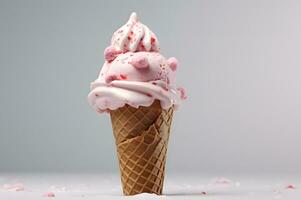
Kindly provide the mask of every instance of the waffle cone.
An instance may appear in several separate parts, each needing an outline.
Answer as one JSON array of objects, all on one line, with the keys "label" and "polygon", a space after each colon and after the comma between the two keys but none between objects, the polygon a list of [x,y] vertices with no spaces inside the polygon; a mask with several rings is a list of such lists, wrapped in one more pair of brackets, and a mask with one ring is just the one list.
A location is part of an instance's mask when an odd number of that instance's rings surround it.
[{"label": "waffle cone", "polygon": [[159,101],[155,101],[151,106],[135,108],[127,105],[116,110],[110,111],[112,125],[116,144],[122,183],[124,195],[133,195],[141,193],[149,193],[162,194],[163,185],[165,170],[166,155],[169,136],[173,113],[173,109],[172,107],[166,110],[162,109]]}]

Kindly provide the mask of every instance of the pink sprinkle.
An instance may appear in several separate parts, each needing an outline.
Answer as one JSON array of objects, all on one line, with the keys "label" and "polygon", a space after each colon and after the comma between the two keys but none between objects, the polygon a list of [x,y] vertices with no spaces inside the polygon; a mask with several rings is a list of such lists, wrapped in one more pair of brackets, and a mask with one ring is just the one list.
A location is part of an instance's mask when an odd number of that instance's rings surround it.
[{"label": "pink sprinkle", "polygon": [[43,196],[48,197],[55,197],[55,193],[53,192],[45,192],[43,195]]},{"label": "pink sprinkle", "polygon": [[105,58],[108,62],[112,62],[118,55],[119,54],[123,52],[119,50],[116,50],[114,47],[110,46],[106,48],[104,52],[104,56]]},{"label": "pink sprinkle", "polygon": [[148,97],[152,97],[152,95],[148,93],[146,94]]},{"label": "pink sprinkle", "polygon": [[120,74],[120,79],[122,80],[126,80],[127,78],[127,76],[123,74]]},{"label": "pink sprinkle", "polygon": [[141,51],[145,51],[146,49],[144,45],[142,43],[141,45]]},{"label": "pink sprinkle", "polygon": [[118,79],[116,75],[110,75],[106,77],[105,80],[108,84],[109,83],[113,81],[113,80],[117,80]]},{"label": "pink sprinkle", "polygon": [[199,193],[202,195],[208,195],[208,192],[202,191],[204,192]]},{"label": "pink sprinkle", "polygon": [[176,89],[180,92],[180,98],[183,100],[187,99],[186,92],[184,88],[183,87],[180,87]]},{"label": "pink sprinkle", "polygon": [[15,191],[24,191],[24,187],[23,186],[19,186],[15,188]]},{"label": "pink sprinkle", "polygon": [[156,40],[154,37],[151,37],[151,44],[154,44]]},{"label": "pink sprinkle", "polygon": [[138,57],[134,57],[130,63],[131,64],[138,69],[145,69],[149,67],[149,64],[147,58],[146,58],[143,56],[136,56]]},{"label": "pink sprinkle", "polygon": [[292,184],[288,184],[286,187],[286,189],[296,189],[296,186]]},{"label": "pink sprinkle", "polygon": [[176,58],[172,57],[167,60],[168,64],[172,71],[176,71],[178,64],[178,60]]}]

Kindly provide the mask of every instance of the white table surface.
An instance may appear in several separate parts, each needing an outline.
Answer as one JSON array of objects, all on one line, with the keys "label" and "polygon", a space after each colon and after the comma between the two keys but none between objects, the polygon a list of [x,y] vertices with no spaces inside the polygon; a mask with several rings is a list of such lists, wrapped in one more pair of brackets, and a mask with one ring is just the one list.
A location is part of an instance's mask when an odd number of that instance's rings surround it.
[{"label": "white table surface", "polygon": [[[297,176],[243,176],[221,177],[194,175],[174,175],[169,174],[166,176],[164,188],[164,195],[160,196],[149,194],[144,194],[128,197],[122,196],[119,175],[89,174],[64,174],[60,173],[46,174],[14,174],[0,174],[0,200],[31,200],[44,199],[85,200],[89,200],[142,199],[179,199],[184,200],[195,199],[218,200],[228,200],[232,199],[253,200],[260,199],[264,200],[273,199],[284,199],[301,200],[301,179]],[[24,188],[24,190],[18,191],[13,187],[14,183]],[[43,195],[47,192],[53,192],[56,197],[47,197]],[[285,188],[290,184],[294,185],[295,189]]]}]

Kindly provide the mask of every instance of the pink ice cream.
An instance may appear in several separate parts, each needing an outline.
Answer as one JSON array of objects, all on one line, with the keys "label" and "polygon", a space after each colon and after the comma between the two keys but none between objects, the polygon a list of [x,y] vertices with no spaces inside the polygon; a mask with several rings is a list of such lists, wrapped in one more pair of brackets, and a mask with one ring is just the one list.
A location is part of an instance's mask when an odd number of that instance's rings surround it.
[{"label": "pink ice cream", "polygon": [[100,72],[99,76],[95,81],[91,83],[91,91],[88,96],[89,103],[96,111],[101,112],[112,110],[122,107],[126,104],[134,107],[145,106],[150,106],[156,99],[160,100],[162,108],[166,109],[172,106],[178,107],[181,99],[186,99],[185,89],[181,88],[176,89],[175,75],[178,65],[177,59],[173,57],[167,59],[159,53],[159,46],[158,39],[152,31],[138,20],[136,13],[133,12],[128,22],[114,33],[111,41],[111,45],[105,49],[104,56],[106,60]]}]

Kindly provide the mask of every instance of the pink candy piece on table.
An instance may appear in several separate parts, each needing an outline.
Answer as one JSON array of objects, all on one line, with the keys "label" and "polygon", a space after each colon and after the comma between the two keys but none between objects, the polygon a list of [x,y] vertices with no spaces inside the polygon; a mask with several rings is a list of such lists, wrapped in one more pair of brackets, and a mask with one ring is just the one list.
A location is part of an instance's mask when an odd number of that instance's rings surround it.
[{"label": "pink candy piece on table", "polygon": [[134,58],[133,58],[130,63],[132,65],[138,69],[145,69],[149,67],[149,64],[147,58],[143,56],[138,56]]},{"label": "pink candy piece on table", "polygon": [[43,195],[43,196],[48,197],[55,197],[55,193],[53,192],[45,192]]},{"label": "pink candy piece on table", "polygon": [[110,46],[106,48],[104,52],[104,56],[106,60],[106,61],[111,62],[118,56],[118,54],[122,53],[122,51],[118,50],[117,51],[114,47]]},{"label": "pink candy piece on table", "polygon": [[3,188],[10,191],[24,191],[24,189],[25,189],[23,184],[21,183],[18,183],[14,184],[5,184],[4,183]]},{"label": "pink candy piece on table", "polygon": [[296,186],[292,184],[288,184],[286,187],[286,189],[296,189]]},{"label": "pink candy piece on table", "polygon": [[174,57],[172,57],[167,60],[168,64],[172,71],[176,71],[178,64],[178,60]]}]

